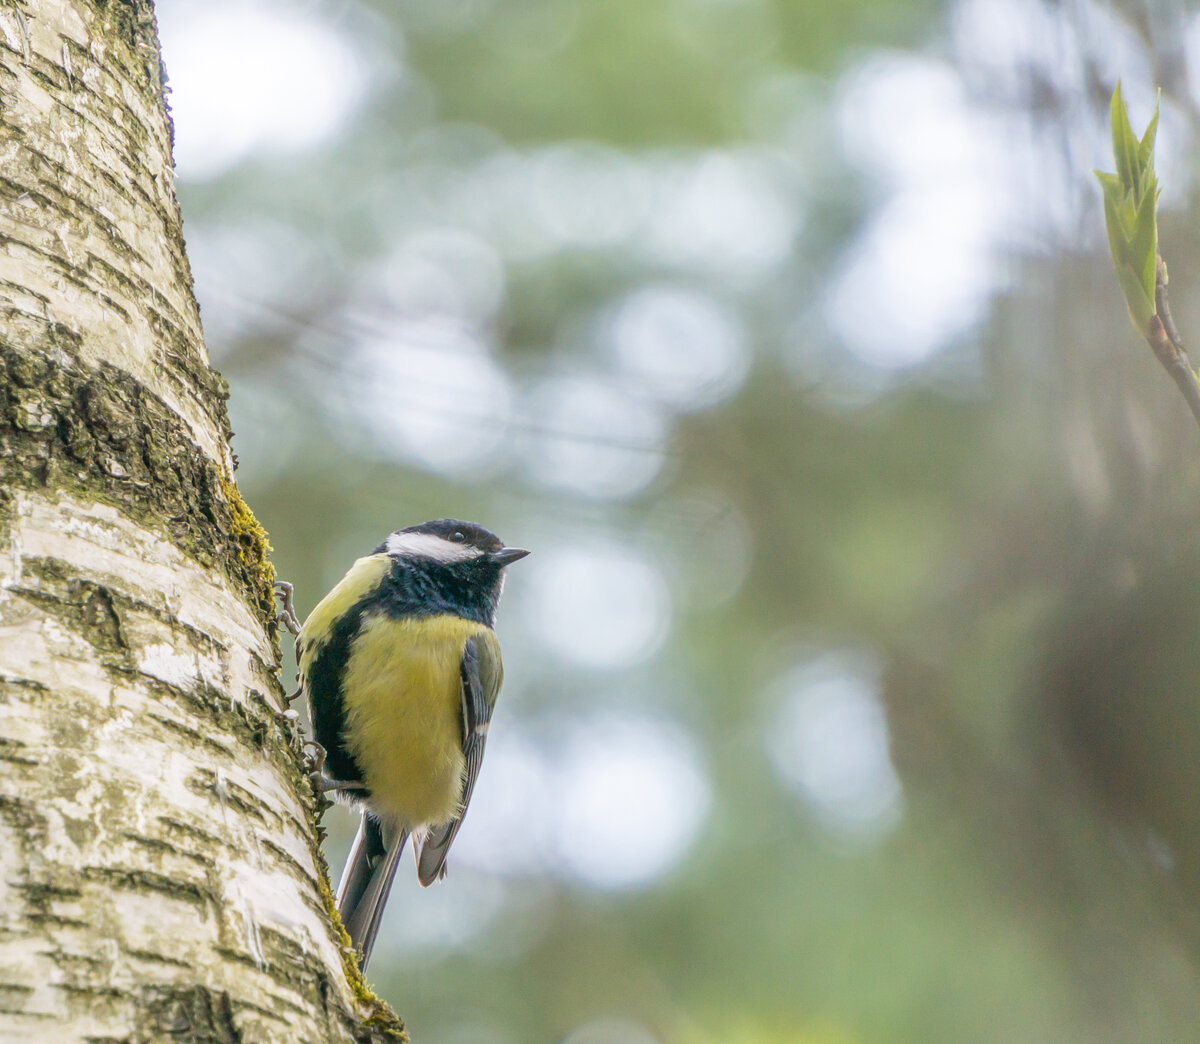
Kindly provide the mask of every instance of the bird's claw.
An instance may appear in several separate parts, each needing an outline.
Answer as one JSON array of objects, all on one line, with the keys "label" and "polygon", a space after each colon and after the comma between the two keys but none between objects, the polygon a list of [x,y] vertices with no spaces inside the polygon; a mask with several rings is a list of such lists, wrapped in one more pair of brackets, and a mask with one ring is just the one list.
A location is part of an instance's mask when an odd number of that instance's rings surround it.
[{"label": "bird's claw", "polygon": [[309,739],[303,743],[304,759],[309,772],[323,772],[327,755],[325,748],[319,742]]},{"label": "bird's claw", "polygon": [[325,748],[316,740],[307,740],[303,745],[303,755],[310,783],[315,793],[322,795],[329,793],[362,794],[366,791],[362,783],[334,779],[325,768],[327,754]]},{"label": "bird's claw", "polygon": [[277,615],[277,620],[294,636],[299,636],[301,625],[294,611],[293,594],[293,585],[283,581],[276,581],[274,585],[275,597],[279,599],[281,606],[281,610]]},{"label": "bird's claw", "polygon": [[319,743],[313,740],[306,740],[303,745],[303,755],[307,776],[315,794],[320,795],[337,789],[337,782],[328,773],[325,767],[327,755],[325,748]]}]

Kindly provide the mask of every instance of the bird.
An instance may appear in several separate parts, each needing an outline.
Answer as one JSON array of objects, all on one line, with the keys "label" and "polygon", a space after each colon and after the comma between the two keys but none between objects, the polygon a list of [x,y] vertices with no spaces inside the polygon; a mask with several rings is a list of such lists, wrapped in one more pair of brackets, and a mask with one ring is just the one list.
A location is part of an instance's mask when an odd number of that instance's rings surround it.
[{"label": "bird", "polygon": [[[306,695],[314,737],[309,768],[314,787],[361,812],[360,823],[336,892],[337,908],[363,969],[369,960],[396,869],[408,838],[414,839],[418,879],[424,887],[445,877],[447,856],[465,816],[480,770],[489,726],[503,679],[502,656],[494,627],[507,567],[531,553],[523,548],[505,546],[495,534],[477,524],[446,517],[393,531],[371,554],[359,559],[298,627],[296,642],[300,692]],[[282,618],[295,633],[298,626],[287,588]]]}]

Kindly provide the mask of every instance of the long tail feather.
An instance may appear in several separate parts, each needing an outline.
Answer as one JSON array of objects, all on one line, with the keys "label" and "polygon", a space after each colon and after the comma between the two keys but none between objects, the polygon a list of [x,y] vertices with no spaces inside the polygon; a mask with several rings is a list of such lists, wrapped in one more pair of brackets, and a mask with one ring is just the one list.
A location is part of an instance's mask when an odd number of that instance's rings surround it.
[{"label": "long tail feather", "polygon": [[378,820],[364,813],[336,893],[338,910],[359,958],[360,967],[365,969],[371,953],[395,873],[408,836],[407,831],[399,831],[387,839]]}]

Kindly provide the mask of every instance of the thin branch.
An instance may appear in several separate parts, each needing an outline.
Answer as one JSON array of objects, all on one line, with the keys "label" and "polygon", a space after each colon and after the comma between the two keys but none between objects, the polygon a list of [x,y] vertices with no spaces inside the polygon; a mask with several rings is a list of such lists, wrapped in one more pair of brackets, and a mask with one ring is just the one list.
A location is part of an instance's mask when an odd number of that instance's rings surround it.
[{"label": "thin branch", "polygon": [[1156,314],[1149,319],[1145,335],[1147,342],[1162,365],[1180,389],[1198,425],[1200,425],[1200,383],[1191,365],[1170,313],[1167,288],[1167,271],[1162,259],[1158,256],[1157,263],[1155,294]]}]

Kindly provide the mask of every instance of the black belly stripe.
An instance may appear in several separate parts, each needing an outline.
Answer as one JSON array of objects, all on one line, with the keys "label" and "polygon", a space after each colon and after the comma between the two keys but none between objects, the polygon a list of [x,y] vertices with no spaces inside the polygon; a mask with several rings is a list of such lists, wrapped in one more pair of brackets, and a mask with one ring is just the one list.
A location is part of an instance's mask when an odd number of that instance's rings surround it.
[{"label": "black belly stripe", "polygon": [[342,684],[352,641],[359,631],[364,613],[364,603],[360,602],[338,619],[329,637],[313,659],[305,678],[315,739],[326,751],[326,770],[336,780],[343,782],[364,782],[363,775],[355,759],[346,747],[343,732],[345,724],[345,702]]}]

